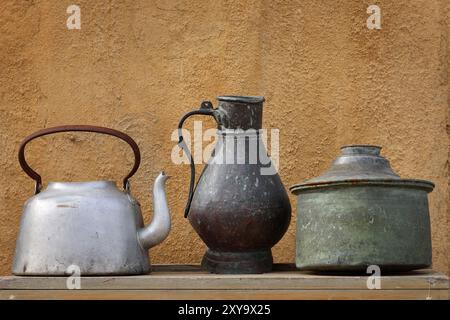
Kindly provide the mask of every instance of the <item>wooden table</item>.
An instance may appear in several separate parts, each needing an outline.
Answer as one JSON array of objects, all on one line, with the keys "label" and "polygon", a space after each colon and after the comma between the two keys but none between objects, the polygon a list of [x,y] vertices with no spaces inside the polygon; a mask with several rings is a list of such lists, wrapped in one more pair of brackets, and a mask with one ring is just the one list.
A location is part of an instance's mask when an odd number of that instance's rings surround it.
[{"label": "wooden table", "polygon": [[259,275],[216,275],[207,273],[201,270],[199,266],[177,265],[155,265],[152,274],[139,276],[81,277],[80,282],[81,289],[67,290],[67,277],[24,277],[12,276],[0,277],[0,299],[188,299],[269,299],[273,300],[282,299],[449,299],[449,278],[443,274],[428,270],[421,270],[399,275],[381,275],[381,289],[367,289],[367,283],[368,275],[355,276],[343,275],[319,275],[296,271],[292,265],[275,265],[275,272]]}]

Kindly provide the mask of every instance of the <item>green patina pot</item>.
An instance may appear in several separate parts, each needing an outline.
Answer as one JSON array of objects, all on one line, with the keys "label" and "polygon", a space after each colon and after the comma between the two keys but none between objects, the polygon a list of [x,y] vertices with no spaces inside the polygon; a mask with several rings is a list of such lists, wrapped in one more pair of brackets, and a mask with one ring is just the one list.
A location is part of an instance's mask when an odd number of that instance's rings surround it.
[{"label": "green patina pot", "polygon": [[335,159],[330,169],[321,176],[293,186],[289,189],[297,196],[297,217],[296,264],[299,269],[313,271],[366,271],[369,265],[378,265],[382,271],[404,271],[423,268],[431,266],[431,236],[427,194],[433,190],[434,186],[432,182],[422,180],[402,179],[390,168],[389,161],[380,155],[380,147],[365,145],[343,146],[341,155]]}]

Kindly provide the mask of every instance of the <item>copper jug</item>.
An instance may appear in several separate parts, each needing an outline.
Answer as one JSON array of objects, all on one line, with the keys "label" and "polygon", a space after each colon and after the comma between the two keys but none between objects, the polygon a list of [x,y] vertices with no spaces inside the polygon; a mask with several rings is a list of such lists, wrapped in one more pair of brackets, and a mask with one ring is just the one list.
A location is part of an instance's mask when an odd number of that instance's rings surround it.
[{"label": "copper jug", "polygon": [[[273,261],[271,249],[282,237],[286,231],[290,222],[291,208],[287,193],[276,170],[269,170],[274,167],[268,156],[261,136],[262,114],[264,98],[257,96],[220,96],[218,108],[213,108],[212,103],[208,101],[203,102],[199,110],[192,111],[183,116],[179,124],[179,143],[190,159],[191,177],[189,188],[189,197],[185,211],[185,215],[193,227],[208,247],[201,264],[211,273],[262,273],[271,271]],[[182,130],[183,123],[188,117],[199,114],[212,116],[218,124],[217,141],[213,152],[200,177],[195,190],[195,168],[192,157],[183,139]]]}]

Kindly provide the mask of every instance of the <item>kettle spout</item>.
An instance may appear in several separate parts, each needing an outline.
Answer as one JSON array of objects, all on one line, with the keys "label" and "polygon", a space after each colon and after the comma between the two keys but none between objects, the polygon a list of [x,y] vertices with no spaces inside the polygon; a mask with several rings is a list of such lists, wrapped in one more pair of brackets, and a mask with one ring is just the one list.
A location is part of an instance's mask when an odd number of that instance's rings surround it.
[{"label": "kettle spout", "polygon": [[138,231],[138,237],[140,242],[145,249],[148,249],[160,243],[168,236],[171,226],[171,220],[165,190],[165,182],[169,177],[162,172],[161,172],[156,179],[154,183],[153,194],[153,200],[154,214],[151,223]]}]

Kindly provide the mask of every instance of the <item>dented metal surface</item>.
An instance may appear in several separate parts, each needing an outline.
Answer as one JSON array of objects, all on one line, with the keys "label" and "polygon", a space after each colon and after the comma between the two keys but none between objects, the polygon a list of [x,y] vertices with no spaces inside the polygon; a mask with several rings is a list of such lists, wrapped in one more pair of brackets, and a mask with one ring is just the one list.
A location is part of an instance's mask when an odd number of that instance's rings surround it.
[{"label": "dented metal surface", "polygon": [[[39,177],[37,193],[25,203],[23,210],[13,266],[13,273],[17,275],[66,275],[78,270],[81,275],[113,275],[146,273],[150,271],[148,249],[164,240],[170,231],[170,217],[164,187],[167,177],[163,172],[154,181],[153,197],[155,209],[152,222],[144,227],[139,202],[131,196],[129,179],[139,166],[140,153],[136,144],[129,136],[111,129],[88,126],[69,126],[45,129],[26,138],[22,144],[19,153],[20,164],[33,179]],[[135,164],[131,172],[124,180],[124,190],[119,190],[113,181],[69,182],[50,182],[46,188],[41,190],[40,176],[25,163],[24,151],[25,145],[36,137],[53,133],[67,131],[84,131],[101,133],[123,138],[135,152]]]}]

